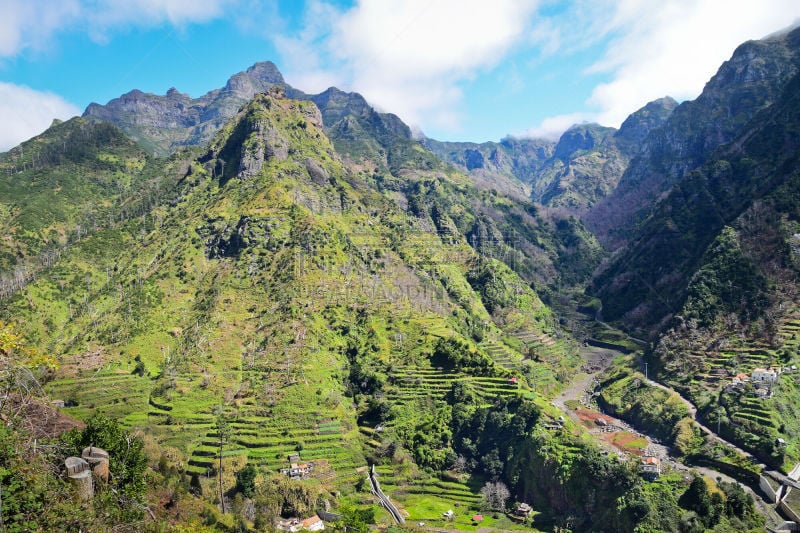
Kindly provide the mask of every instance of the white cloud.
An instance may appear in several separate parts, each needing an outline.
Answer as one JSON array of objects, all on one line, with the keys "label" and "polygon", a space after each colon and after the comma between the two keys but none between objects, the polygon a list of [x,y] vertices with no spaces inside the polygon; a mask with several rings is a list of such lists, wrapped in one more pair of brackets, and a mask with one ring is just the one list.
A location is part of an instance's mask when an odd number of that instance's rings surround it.
[{"label": "white cloud", "polygon": [[0,142],[0,151],[5,151],[40,133],[50,126],[54,118],[67,119],[80,114],[80,110],[74,105],[51,93],[37,91],[27,87],[4,82],[0,82]]},{"label": "white cloud", "polygon": [[676,0],[654,4],[645,0],[628,0],[619,4],[613,26],[623,34],[611,43],[602,61],[595,65],[595,70],[613,72],[613,80],[595,88],[589,103],[599,108],[599,121],[617,127],[628,114],[653,99],[667,95],[680,99],[692,99],[699,95],[704,85],[739,44],[747,40],[761,38],[783,27],[800,16],[800,4],[795,0],[762,0],[755,2],[748,0]]},{"label": "white cloud", "polygon": [[141,27],[169,23],[178,27],[191,23],[205,22],[223,14],[225,8],[235,0],[4,0],[0,5],[0,57],[11,57],[29,48],[38,51],[45,50],[51,42],[54,35],[59,31],[76,28],[85,31],[95,40],[107,40],[109,32],[122,28],[136,26]]},{"label": "white cloud", "polygon": [[[697,98],[705,84],[724,61],[730,58],[736,46],[747,40],[761,38],[786,26],[800,17],[800,2],[792,0],[669,0],[659,2],[647,0],[606,0],[594,4],[605,8],[595,12],[595,22],[590,25],[573,24],[560,21],[556,33],[562,39],[570,39],[574,45],[584,36],[590,43],[604,37],[611,39],[603,55],[585,74],[607,74],[611,80],[595,87],[580,118],[616,127],[632,112],[654,99],[668,95],[680,100]],[[553,130],[550,126],[563,122],[563,116],[545,119],[541,125],[530,129],[528,133]],[[576,11],[577,20],[583,19]]]},{"label": "white cloud", "polygon": [[155,26],[162,23],[168,23],[177,27],[189,24],[206,22],[222,15],[227,4],[231,4],[232,0],[126,0],[122,2],[115,0],[90,0],[83,3],[82,15],[86,18],[90,36],[98,40],[107,40],[109,32],[121,27],[131,26],[144,27]]},{"label": "white cloud", "polygon": [[[514,45],[524,40],[529,21],[537,6],[537,0],[500,0],[490,3],[480,0],[447,1],[415,0],[362,0],[349,10],[337,11],[319,2],[312,2],[310,10],[323,10],[323,16],[315,16],[316,26],[307,26],[308,32],[296,38],[279,40],[278,45],[288,64],[287,79],[307,90],[320,90],[324,80],[357,90],[376,106],[394,112],[412,125],[424,123],[454,128],[459,121],[458,104],[463,96],[458,85],[498,64]],[[317,87],[301,86],[304,80],[316,81]],[[328,78],[326,74],[335,70],[339,75]]]},{"label": "white cloud", "polygon": [[0,57],[7,57],[12,56],[27,48],[38,50],[43,49],[54,32],[77,18],[80,12],[80,6],[76,0],[69,0],[49,2],[41,0],[6,0],[0,4]]},{"label": "white cloud", "polygon": [[558,140],[561,135],[571,126],[580,123],[593,121],[595,117],[586,113],[578,112],[574,113],[558,115],[546,118],[538,125],[514,135],[514,137],[525,138],[536,138],[552,140]]}]

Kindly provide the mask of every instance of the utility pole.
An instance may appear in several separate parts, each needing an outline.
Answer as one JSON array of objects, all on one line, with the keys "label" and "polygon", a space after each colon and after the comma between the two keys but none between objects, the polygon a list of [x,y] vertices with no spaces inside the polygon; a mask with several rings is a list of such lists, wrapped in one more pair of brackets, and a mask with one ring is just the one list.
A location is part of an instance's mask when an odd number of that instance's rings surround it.
[{"label": "utility pole", "polygon": [[648,374],[648,363],[646,362],[644,362],[645,369],[645,373],[646,381],[649,381]]}]

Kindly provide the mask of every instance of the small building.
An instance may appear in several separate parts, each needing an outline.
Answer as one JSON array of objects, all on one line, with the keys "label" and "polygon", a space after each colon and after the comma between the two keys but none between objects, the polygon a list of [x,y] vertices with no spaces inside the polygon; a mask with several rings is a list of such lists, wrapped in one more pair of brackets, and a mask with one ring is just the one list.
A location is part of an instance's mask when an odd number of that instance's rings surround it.
[{"label": "small building", "polygon": [[312,531],[321,531],[325,529],[324,523],[320,517],[316,515],[311,516],[301,521],[301,523],[303,530]]},{"label": "small building", "polygon": [[773,383],[777,381],[778,375],[777,371],[775,369],[755,368],[752,373],[752,381],[758,383]]},{"label": "small building", "polygon": [[732,379],[725,387],[725,392],[728,393],[736,391],[742,391],[746,388],[746,383],[750,381],[749,376],[743,373],[740,373],[735,376]]},{"label": "small building", "polygon": [[454,513],[452,509],[450,509],[442,514],[448,520],[452,520],[454,516]]},{"label": "small building", "polygon": [[291,463],[289,468],[285,468],[280,470],[281,473],[288,476],[294,480],[304,479],[306,476],[310,475],[314,468],[314,462],[308,462],[306,463]]},{"label": "small building", "polygon": [[514,512],[516,516],[524,518],[528,517],[533,510],[529,504],[525,503],[519,503],[516,508]]},{"label": "small building", "polygon": [[755,390],[755,395],[760,399],[767,399],[772,397],[772,393],[770,389],[765,387],[760,387]]},{"label": "small building", "polygon": [[647,456],[642,458],[639,468],[641,474],[647,479],[651,481],[657,479],[660,475],[660,461],[657,457]]},{"label": "small building", "polygon": [[472,521],[478,523],[479,523],[483,521],[483,516],[480,514],[476,514],[472,516]]},{"label": "small building", "polygon": [[290,464],[289,468],[280,469],[280,473],[286,475],[295,480],[303,479],[313,471],[315,463],[310,461],[308,462],[300,463],[300,454],[289,454],[288,459]]},{"label": "small building", "polygon": [[776,446],[780,447],[784,447],[787,445],[785,439],[779,437],[779,438],[776,439]]},{"label": "small building", "polygon": [[508,381],[509,383],[515,385],[518,383],[517,377],[515,376],[513,376],[508,379]]}]

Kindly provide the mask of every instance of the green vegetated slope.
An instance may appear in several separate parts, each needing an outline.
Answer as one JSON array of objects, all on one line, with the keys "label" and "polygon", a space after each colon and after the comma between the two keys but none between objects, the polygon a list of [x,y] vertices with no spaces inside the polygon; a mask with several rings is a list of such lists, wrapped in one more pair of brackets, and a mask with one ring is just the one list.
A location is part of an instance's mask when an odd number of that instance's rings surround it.
[{"label": "green vegetated slope", "polygon": [[11,290],[33,277],[36,271],[52,263],[65,247],[94,231],[143,212],[152,204],[158,202],[163,191],[158,172],[163,163],[150,160],[141,148],[110,124],[98,124],[76,118],[53,126],[45,133],[28,141],[0,156],[0,225],[3,245],[0,249],[0,271],[3,281],[2,291]]},{"label": "green vegetated slope", "polygon": [[[243,457],[266,473],[287,466],[286,456],[295,451],[318,464],[314,474],[326,487],[348,489],[362,477],[356,471],[377,446],[406,450],[414,464],[436,471],[447,468],[461,445],[452,441],[454,390],[465,388],[472,410],[492,410],[498,399],[509,403],[507,418],[535,398],[527,383],[535,378],[539,391],[556,391],[578,365],[574,345],[527,282],[504,261],[533,277],[535,264],[521,259],[522,251],[474,231],[475,248],[469,244],[469,230],[520,218],[533,239],[545,224],[530,208],[489,194],[480,197],[466,177],[442,172],[403,171],[403,179],[377,180],[372,172],[346,169],[323,132],[317,107],[271,94],[259,96],[220,132],[204,156],[178,155],[162,169],[163,178],[176,186],[166,201],[140,215],[93,232],[69,248],[39,278],[3,302],[3,318],[19,323],[32,343],[62,358],[62,368],[47,387],[52,398],[65,400],[68,412],[82,419],[99,410],[133,428],[143,428],[163,445],[181,451],[187,474],[208,474],[216,469],[221,416],[230,427],[221,449],[226,462]],[[495,216],[473,214],[470,203],[459,198],[472,198]],[[554,241],[547,241],[541,253],[558,255]],[[474,486],[462,484],[462,490],[474,495]]]}]

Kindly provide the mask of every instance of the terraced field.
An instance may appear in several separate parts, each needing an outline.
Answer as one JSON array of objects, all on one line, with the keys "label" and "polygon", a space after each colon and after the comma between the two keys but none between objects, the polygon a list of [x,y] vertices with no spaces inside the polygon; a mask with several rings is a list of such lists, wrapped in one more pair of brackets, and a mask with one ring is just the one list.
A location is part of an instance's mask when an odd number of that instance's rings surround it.
[{"label": "terraced field", "polygon": [[389,375],[390,386],[386,394],[386,398],[398,403],[408,403],[418,399],[428,398],[442,401],[451,389],[453,383],[459,381],[471,384],[476,394],[488,404],[498,397],[505,397],[518,395],[524,393],[528,389],[519,383],[512,383],[508,377],[481,377],[449,372],[434,368],[427,368],[411,365],[401,365],[393,368]]}]

